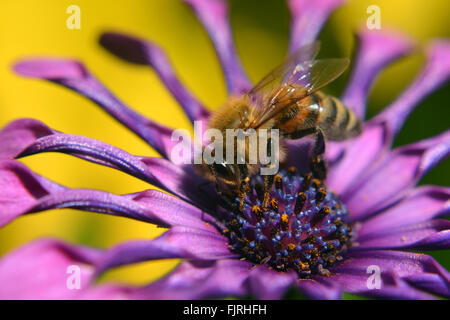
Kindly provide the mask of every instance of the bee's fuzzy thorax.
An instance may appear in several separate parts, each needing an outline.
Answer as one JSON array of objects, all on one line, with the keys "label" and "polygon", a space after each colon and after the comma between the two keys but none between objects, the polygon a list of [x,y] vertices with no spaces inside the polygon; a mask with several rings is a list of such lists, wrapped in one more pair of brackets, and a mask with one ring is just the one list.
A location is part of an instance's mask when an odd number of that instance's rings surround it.
[{"label": "bee's fuzzy thorax", "polygon": [[255,112],[255,107],[247,96],[232,96],[227,100],[225,104],[216,111],[211,117],[209,121],[209,128],[213,128],[225,132],[226,129],[244,129],[247,122],[252,122]]}]

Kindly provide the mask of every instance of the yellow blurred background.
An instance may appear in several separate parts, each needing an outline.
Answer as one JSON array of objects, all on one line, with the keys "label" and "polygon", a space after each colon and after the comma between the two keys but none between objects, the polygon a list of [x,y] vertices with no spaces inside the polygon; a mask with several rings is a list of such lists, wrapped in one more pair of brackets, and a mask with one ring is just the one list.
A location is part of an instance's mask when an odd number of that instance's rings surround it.
[{"label": "yellow blurred background", "polygon": [[[47,82],[22,78],[11,73],[11,65],[20,58],[32,56],[72,57],[82,60],[93,73],[124,102],[150,118],[174,128],[189,128],[189,123],[174,100],[165,89],[153,72],[146,68],[125,63],[105,52],[97,43],[99,35],[104,30],[122,31],[150,39],[164,48],[183,82],[207,105],[213,110],[226,99],[225,85],[213,48],[200,24],[186,5],[177,0],[44,0],[2,0],[0,7],[0,127],[17,118],[35,118],[60,131],[99,139],[137,155],[156,156],[155,152],[89,101],[63,88]],[[353,0],[335,12],[321,35],[325,56],[349,56],[353,46],[353,34],[367,19],[366,7],[373,4],[380,6],[382,27],[395,28],[424,44],[431,38],[450,36],[449,20],[450,2],[446,0],[378,1]],[[44,236],[52,236],[76,243],[106,248],[127,240],[153,237],[164,231],[147,224],[126,219],[71,210],[59,210],[20,218],[0,231],[0,255],[31,240]],[[289,25],[289,15],[284,1],[234,0],[231,4],[231,19],[238,50],[251,79],[255,81],[281,61],[286,51]],[[61,154],[43,154],[21,160],[36,172],[70,187],[99,189],[119,194],[135,192],[150,188],[147,184],[119,172]],[[378,80],[370,104],[372,113],[388,103],[411,80],[425,59],[419,53],[386,70]],[[177,261],[157,261],[121,268],[108,274],[106,279],[142,284],[161,276],[176,265]],[[66,8],[71,5],[78,5],[81,9],[81,30],[68,30]]]}]

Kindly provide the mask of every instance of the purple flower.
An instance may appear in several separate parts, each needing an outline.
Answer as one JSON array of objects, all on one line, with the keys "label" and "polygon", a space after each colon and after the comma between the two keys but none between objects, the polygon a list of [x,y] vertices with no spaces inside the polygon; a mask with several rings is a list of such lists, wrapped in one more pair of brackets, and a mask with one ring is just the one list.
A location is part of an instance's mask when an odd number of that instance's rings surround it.
[{"label": "purple flower", "polygon": [[[73,90],[90,99],[135,133],[161,154],[161,158],[138,157],[112,146],[90,138],[61,133],[36,120],[23,119],[12,122],[0,131],[0,225],[4,225],[23,215],[59,208],[73,208],[135,219],[170,228],[157,239],[126,242],[105,251],[68,244],[52,239],[38,240],[7,255],[0,261],[0,298],[69,299],[184,299],[251,295],[263,299],[279,299],[293,286],[308,298],[335,299],[347,292],[376,297],[427,299],[437,296],[450,296],[450,274],[430,256],[418,253],[422,250],[450,248],[450,222],[442,218],[449,214],[449,188],[433,186],[415,186],[421,177],[450,153],[450,132],[391,150],[393,140],[409,114],[424,97],[446,82],[450,75],[450,44],[445,39],[429,43],[427,65],[406,90],[380,114],[365,123],[362,135],[350,141],[327,144],[326,158],[329,164],[329,175],[324,186],[304,175],[310,143],[307,139],[289,142],[290,162],[298,171],[281,172],[272,189],[272,211],[263,213],[258,210],[258,177],[253,178],[246,207],[238,214],[231,212],[212,187],[202,187],[206,181],[190,165],[177,166],[169,159],[175,143],[171,139],[172,130],[143,117],[116,98],[78,61],[51,59],[30,59],[15,65],[16,72],[29,77],[45,79]],[[43,152],[61,152],[120,170],[166,191],[147,190],[139,193],[118,195],[96,190],[70,189],[34,173],[15,159]],[[364,117],[367,94],[377,74],[383,67],[409,52],[414,45],[403,36],[384,32],[360,31],[360,45],[350,80],[342,99],[360,118]],[[105,48],[127,61],[152,67],[182,107],[190,120],[208,121],[209,112],[179,81],[162,50],[152,43],[117,33],[105,33],[100,41]],[[251,87],[234,50],[225,0],[184,0],[190,5],[209,33],[222,66],[229,94],[243,93]],[[111,268],[149,260],[169,258],[185,259],[174,271],[147,286],[138,288],[108,284],[94,285],[96,277]],[[341,4],[342,0],[289,0],[292,16],[291,51],[315,39],[330,13]],[[80,266],[82,290],[69,290],[67,284],[67,266]],[[368,287],[369,272],[374,265],[380,269],[381,288]]]}]

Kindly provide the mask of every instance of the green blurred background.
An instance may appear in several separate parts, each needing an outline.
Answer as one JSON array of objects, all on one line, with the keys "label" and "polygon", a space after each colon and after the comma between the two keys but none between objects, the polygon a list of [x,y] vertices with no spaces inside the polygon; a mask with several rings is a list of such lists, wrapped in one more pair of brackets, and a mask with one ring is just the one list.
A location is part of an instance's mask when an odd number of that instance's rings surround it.
[{"label": "green blurred background", "polygon": [[[120,98],[141,113],[166,125],[176,128],[189,128],[189,124],[177,104],[151,70],[122,62],[101,49],[97,42],[100,32],[107,30],[125,31],[151,40],[165,49],[182,81],[210,108],[214,109],[226,99],[226,93],[220,68],[211,44],[204,30],[186,5],[177,0],[69,0],[2,0],[0,6],[0,127],[17,118],[29,117],[39,119],[51,127],[61,131],[95,138],[124,149],[133,154],[155,156],[155,152],[89,101],[65,89],[46,82],[21,78],[11,73],[11,64],[21,58],[31,56],[57,56],[81,59],[95,75]],[[394,28],[416,40],[422,46],[435,37],[450,37],[450,2],[446,0],[392,0],[378,1],[352,0],[335,12],[321,33],[322,49],[321,56],[332,57],[350,56],[354,47],[354,34],[369,18],[365,8],[374,4],[380,6],[382,28]],[[76,243],[106,248],[126,240],[154,237],[164,231],[150,225],[121,218],[69,210],[59,210],[21,218],[0,230],[0,255],[31,240],[44,236],[52,236]],[[289,13],[284,1],[266,0],[231,0],[231,21],[238,51],[251,79],[256,81],[282,60],[286,52],[289,28]],[[148,188],[147,184],[114,170],[60,154],[43,154],[21,160],[36,172],[70,187],[100,189],[119,194],[135,192]],[[450,94],[448,85],[427,98],[410,117],[394,144],[402,145],[448,130]],[[368,117],[372,116],[394,99],[408,84],[424,63],[424,53],[419,50],[414,54],[387,68],[378,79],[370,96]],[[105,279],[141,284],[158,278],[176,265],[177,261],[157,261],[121,268],[108,274]],[[422,184],[449,185],[450,166],[448,161],[437,167],[422,180]],[[74,4],[81,8],[81,30],[70,30],[66,28],[67,7]],[[328,89],[338,96],[345,83],[345,75]],[[449,270],[450,260],[447,251],[433,254]]]}]

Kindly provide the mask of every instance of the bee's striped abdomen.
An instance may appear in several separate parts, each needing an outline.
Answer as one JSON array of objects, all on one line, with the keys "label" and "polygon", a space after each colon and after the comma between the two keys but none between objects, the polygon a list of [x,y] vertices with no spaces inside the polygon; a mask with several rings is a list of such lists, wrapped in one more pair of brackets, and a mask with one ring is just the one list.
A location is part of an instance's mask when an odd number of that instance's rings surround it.
[{"label": "bee's striped abdomen", "polygon": [[339,100],[331,96],[327,96],[319,92],[315,94],[317,99],[320,102],[321,110],[317,125],[324,131],[326,137],[330,140],[344,140],[359,135],[361,131],[361,122],[351,110],[343,105]]}]

